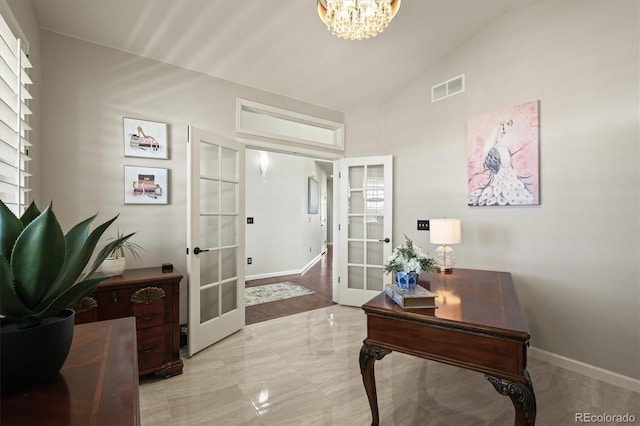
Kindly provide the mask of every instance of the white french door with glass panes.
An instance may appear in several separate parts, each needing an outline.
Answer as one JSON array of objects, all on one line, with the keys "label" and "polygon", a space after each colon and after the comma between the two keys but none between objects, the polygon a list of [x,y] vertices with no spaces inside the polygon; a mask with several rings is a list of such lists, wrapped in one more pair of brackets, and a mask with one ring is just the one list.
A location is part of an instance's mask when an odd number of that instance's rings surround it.
[{"label": "white french door with glass panes", "polygon": [[245,320],[244,301],[245,274],[244,267],[245,244],[243,219],[245,194],[244,181],[245,146],[235,141],[194,128],[189,126],[188,157],[188,176],[187,263],[189,287],[188,304],[189,313],[188,336],[188,351],[190,356],[244,327]]},{"label": "white french door with glass panes", "polygon": [[333,300],[343,305],[360,306],[385,289],[384,285],[391,282],[390,276],[384,273],[383,265],[392,252],[391,236],[392,232],[392,156],[380,156],[378,157],[348,158],[334,161],[334,192],[338,194],[337,205],[337,246],[334,250],[335,268],[334,281],[337,292]]}]

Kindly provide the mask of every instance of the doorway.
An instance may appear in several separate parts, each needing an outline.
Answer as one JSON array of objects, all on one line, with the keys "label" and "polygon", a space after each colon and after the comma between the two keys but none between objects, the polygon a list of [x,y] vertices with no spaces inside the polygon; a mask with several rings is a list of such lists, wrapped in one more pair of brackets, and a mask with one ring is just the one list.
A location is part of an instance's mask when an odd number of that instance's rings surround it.
[{"label": "doorway", "polygon": [[332,183],[333,162],[325,160],[292,154],[246,148],[246,222],[245,226],[246,260],[246,288],[284,282],[296,283],[310,290],[312,294],[247,306],[245,310],[247,324],[332,305],[332,213],[333,199]]}]

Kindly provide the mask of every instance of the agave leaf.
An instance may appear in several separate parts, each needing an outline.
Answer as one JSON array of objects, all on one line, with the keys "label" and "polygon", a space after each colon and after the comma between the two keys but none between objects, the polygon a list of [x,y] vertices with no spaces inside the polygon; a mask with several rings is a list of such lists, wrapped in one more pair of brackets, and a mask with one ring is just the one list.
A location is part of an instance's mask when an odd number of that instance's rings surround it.
[{"label": "agave leaf", "polygon": [[42,303],[46,305],[50,303],[60,292],[74,284],[90,257],[93,250],[93,246],[87,251],[85,248],[89,234],[89,229],[91,224],[97,215],[94,215],[75,225],[65,236],[66,250],[66,254],[63,265],[58,275],[46,293]]},{"label": "agave leaf", "polygon": [[91,266],[87,276],[91,276],[97,269],[101,264],[109,255],[113,250],[116,247],[122,243],[120,242],[127,240],[136,233],[134,232],[129,234],[115,240],[109,243],[102,248],[98,253],[94,261]]},{"label": "agave leaf", "polygon": [[16,240],[22,231],[24,227],[21,222],[5,204],[5,203],[0,200],[0,254],[6,258],[10,263],[12,250]]},{"label": "agave leaf", "polygon": [[64,263],[65,255],[65,242],[62,230],[52,210],[50,205],[22,231],[15,243],[11,262],[16,292],[25,305],[29,308],[38,306],[54,281]]},{"label": "agave leaf", "polygon": [[101,282],[110,277],[111,276],[101,276],[87,279],[78,283],[63,291],[48,305],[39,307],[42,308],[35,316],[40,319],[53,316],[70,306],[77,300],[93,292]]},{"label": "agave leaf", "polygon": [[11,270],[11,266],[4,256],[0,255],[0,315],[3,315],[11,319],[19,318],[32,313],[34,313],[24,305],[16,293],[13,284],[13,276]]},{"label": "agave leaf", "polygon": [[36,203],[32,201],[28,208],[27,209],[23,214],[20,219],[20,220],[24,227],[25,227],[32,221],[40,215],[41,213],[35,204]]}]

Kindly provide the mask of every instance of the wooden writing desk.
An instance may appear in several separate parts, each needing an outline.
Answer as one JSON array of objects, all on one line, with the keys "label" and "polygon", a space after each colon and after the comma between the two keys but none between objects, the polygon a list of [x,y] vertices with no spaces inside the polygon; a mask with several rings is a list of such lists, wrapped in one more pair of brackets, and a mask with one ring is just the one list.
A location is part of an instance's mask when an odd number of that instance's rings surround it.
[{"label": "wooden writing desk", "polygon": [[393,351],[400,352],[484,373],[497,391],[510,397],[515,409],[515,426],[535,425],[536,403],[532,384],[527,369],[527,345],[530,337],[510,274],[502,272],[454,269],[453,274],[427,273],[420,274],[419,284],[439,295],[436,299],[437,309],[403,309],[382,293],[362,306],[367,316],[367,336],[360,351],[360,367],[372,414],[372,425],[379,425],[379,418],[374,371],[374,363]]},{"label": "wooden writing desk", "polygon": [[113,426],[140,425],[137,360],[135,346],[136,336],[135,319],[130,317],[119,319],[85,324],[75,326],[71,350],[59,376],[50,382],[16,394],[2,395],[0,413],[2,426],[25,425],[58,426],[76,425],[105,426]]}]

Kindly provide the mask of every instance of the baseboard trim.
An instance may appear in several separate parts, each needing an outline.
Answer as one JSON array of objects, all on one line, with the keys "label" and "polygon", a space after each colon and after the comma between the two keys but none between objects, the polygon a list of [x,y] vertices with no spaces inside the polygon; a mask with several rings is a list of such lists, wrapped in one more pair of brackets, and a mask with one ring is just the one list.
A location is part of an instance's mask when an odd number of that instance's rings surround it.
[{"label": "baseboard trim", "polygon": [[319,261],[322,259],[323,252],[313,259],[302,268],[301,269],[284,271],[272,272],[262,274],[258,274],[245,277],[245,281],[270,278],[289,275],[301,275],[306,272]]},{"label": "baseboard trim", "polygon": [[272,272],[269,273],[259,274],[248,276],[245,277],[245,281],[270,278],[289,275],[296,275],[301,273],[301,270],[290,270],[286,271]]},{"label": "baseboard trim", "polygon": [[302,268],[301,274],[303,274],[305,273],[313,266],[319,261],[321,260],[322,256],[325,253],[321,253],[313,259]]},{"label": "baseboard trim", "polygon": [[530,347],[527,352],[531,357],[584,375],[636,392],[640,392],[640,380],[594,366],[569,358],[546,351],[534,347]]}]

